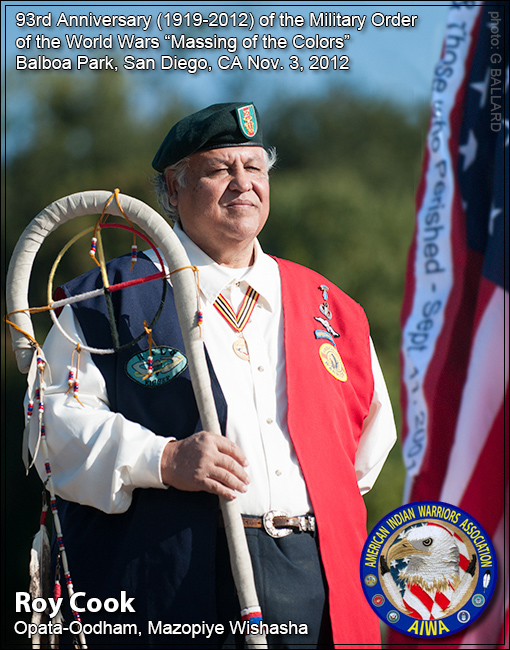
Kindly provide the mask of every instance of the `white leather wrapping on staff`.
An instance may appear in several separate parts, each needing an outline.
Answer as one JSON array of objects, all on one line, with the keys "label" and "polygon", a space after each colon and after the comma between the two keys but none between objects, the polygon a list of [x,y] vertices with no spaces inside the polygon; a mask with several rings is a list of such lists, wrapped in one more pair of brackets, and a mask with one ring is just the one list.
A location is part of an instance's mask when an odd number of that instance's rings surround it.
[{"label": "white leather wrapping on staff", "polygon": [[[176,307],[189,363],[190,374],[203,428],[221,435],[203,344],[197,324],[197,306],[195,276],[191,267],[187,255],[180,241],[164,218],[142,201],[118,193],[119,202],[124,212],[132,222],[146,233],[160,250],[170,270],[184,269],[172,275]],[[97,190],[77,193],[59,199],[40,212],[27,227],[21,236],[13,253],[7,275],[6,301],[8,313],[28,309],[28,294],[30,278],[35,258],[45,237],[71,219],[81,216],[101,213],[113,192]],[[228,502],[220,497],[220,503],[225,526],[233,575],[240,603],[241,610],[259,607],[255,586],[252,565],[241,515],[236,501]],[[27,374],[33,355],[33,347],[25,336],[11,327],[12,343],[20,371]],[[9,317],[15,324],[29,334],[34,335],[31,318],[29,312],[20,312]],[[247,635],[247,644],[267,649],[265,635]],[[114,198],[107,207],[107,214],[123,216]]]}]

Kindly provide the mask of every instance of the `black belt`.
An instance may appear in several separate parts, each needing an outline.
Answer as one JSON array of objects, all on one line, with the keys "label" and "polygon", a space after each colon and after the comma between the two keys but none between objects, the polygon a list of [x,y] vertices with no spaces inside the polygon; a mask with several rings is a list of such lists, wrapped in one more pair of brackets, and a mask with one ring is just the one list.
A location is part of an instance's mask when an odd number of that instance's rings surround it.
[{"label": "black belt", "polygon": [[[294,532],[305,532],[314,533],[316,529],[314,516],[309,514],[297,516],[288,516],[285,512],[273,510],[267,512],[262,516],[242,515],[243,524],[245,528],[253,528],[264,529],[266,533],[272,537],[277,538],[286,536]],[[220,525],[224,526],[222,518],[220,516]]]}]

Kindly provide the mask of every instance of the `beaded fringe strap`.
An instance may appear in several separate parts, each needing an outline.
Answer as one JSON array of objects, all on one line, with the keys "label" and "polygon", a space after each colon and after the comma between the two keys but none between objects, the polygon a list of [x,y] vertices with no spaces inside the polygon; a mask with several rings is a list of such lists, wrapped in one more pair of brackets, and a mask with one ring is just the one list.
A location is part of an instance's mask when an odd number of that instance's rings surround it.
[{"label": "beaded fringe strap", "polygon": [[[46,437],[44,421],[44,376],[45,362],[41,354],[40,350],[38,350],[37,366],[38,370],[39,384],[36,390],[36,400],[38,403],[38,408],[39,438],[44,456],[45,460],[45,468],[46,478],[45,485],[50,495],[50,503],[55,529],[57,543],[62,563],[67,590],[70,600],[74,593],[74,589],[69,568],[64,542],[61,524],[58,512],[56,500],[56,495],[53,484],[51,468],[49,460],[49,452]],[[84,635],[81,631],[78,636],[79,642],[79,647],[83,649],[87,649],[86,640]],[[81,624],[81,619],[78,611],[72,610],[74,619]]]}]

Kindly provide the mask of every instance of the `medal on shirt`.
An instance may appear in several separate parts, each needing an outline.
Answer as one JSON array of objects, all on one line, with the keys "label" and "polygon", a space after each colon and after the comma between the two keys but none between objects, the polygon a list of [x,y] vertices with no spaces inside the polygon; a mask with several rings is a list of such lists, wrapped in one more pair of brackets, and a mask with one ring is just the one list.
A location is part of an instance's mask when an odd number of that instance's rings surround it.
[{"label": "medal on shirt", "polygon": [[257,302],[259,295],[252,287],[249,287],[243,299],[241,306],[236,314],[230,304],[221,293],[214,303],[214,306],[221,315],[234,330],[240,334],[239,338],[233,343],[233,350],[238,358],[249,361],[249,355],[247,343],[242,333],[249,321]]},{"label": "medal on shirt", "polygon": [[249,361],[249,356],[247,344],[245,339],[242,336],[236,340],[233,345],[233,349],[235,353],[240,359]]},{"label": "medal on shirt", "polygon": [[332,313],[329,307],[328,296],[329,288],[323,284],[318,288],[322,292],[323,302],[318,308],[325,318],[318,316],[314,317],[315,320],[325,327],[325,330],[315,330],[314,334],[316,339],[329,341],[322,344],[319,349],[319,355],[322,362],[327,371],[336,379],[342,382],[347,382],[347,374],[343,362],[337,349],[335,338],[340,337],[340,334],[334,330],[329,321],[332,317]]}]

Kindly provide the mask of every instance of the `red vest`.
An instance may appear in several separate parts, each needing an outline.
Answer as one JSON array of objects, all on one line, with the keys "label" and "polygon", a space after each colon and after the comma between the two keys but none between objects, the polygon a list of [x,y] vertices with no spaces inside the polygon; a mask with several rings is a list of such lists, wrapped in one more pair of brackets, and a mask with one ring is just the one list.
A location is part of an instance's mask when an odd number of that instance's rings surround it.
[{"label": "red vest", "polygon": [[[342,648],[361,648],[381,644],[378,620],[365,598],[360,581],[360,558],[366,535],[366,509],[358,488],[355,470],[355,456],[364,421],[371,404],[374,387],[371,365],[368,322],[361,306],[319,274],[288,261],[278,260],[281,275],[284,319],[288,406],[288,427],[307,486],[318,524],[320,550],[329,588],[330,611],[335,644],[342,644]],[[325,345],[337,350],[345,369],[346,381],[339,380],[326,366],[334,370],[330,361],[323,362],[318,349]],[[331,312],[329,320],[319,308],[325,301],[321,285],[327,286],[327,308]],[[331,335],[334,344],[323,334],[328,328],[314,317],[327,322],[339,336]],[[333,353],[333,367],[337,357]]]}]

